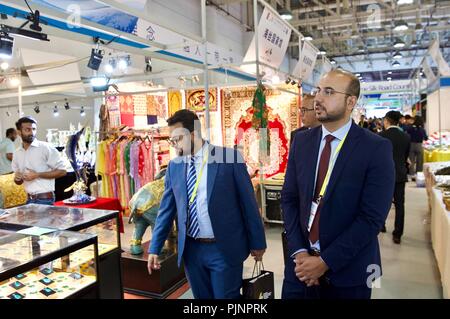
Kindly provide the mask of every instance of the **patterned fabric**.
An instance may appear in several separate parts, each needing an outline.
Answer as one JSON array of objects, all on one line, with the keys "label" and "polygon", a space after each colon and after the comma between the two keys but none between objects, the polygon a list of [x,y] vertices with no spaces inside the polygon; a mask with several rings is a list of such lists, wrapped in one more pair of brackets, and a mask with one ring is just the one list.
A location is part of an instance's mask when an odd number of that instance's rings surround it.
[{"label": "patterned fabric", "polygon": [[14,174],[9,174],[5,175],[0,175],[0,191],[1,197],[3,201],[3,205],[0,208],[8,208],[25,204],[27,200],[27,195],[23,186],[24,185],[16,185],[14,182]]},{"label": "patterned fabric", "polygon": [[172,116],[177,111],[182,109],[182,96],[180,91],[169,91],[168,94],[169,115],[170,116]]},{"label": "patterned fabric", "polygon": [[[186,90],[186,108],[193,111],[198,112],[203,112],[205,109],[205,90],[201,89],[196,90]],[[210,111],[217,111],[218,108],[217,89],[209,89],[209,103]]]},{"label": "patterned fabric", "polygon": [[147,95],[147,115],[155,115],[162,118],[167,118],[167,110],[166,95]]},{"label": "patterned fabric", "polygon": [[106,102],[107,110],[109,118],[109,128],[113,128],[117,127],[121,125],[120,118],[120,114],[121,114],[120,110],[119,99],[117,96],[111,96],[107,97]]},{"label": "patterned fabric", "polygon": [[[248,87],[246,88],[234,88],[222,90],[221,94],[222,112],[223,119],[222,124],[223,144],[228,147],[232,147],[237,144],[244,146],[244,157],[248,165],[253,169],[259,169],[258,159],[259,149],[259,138],[258,131],[251,128],[252,110],[251,104],[256,87]],[[284,172],[287,165],[288,149],[290,135],[289,132],[298,126],[298,95],[274,90],[267,89],[265,92],[266,96],[266,103],[269,108],[270,150],[270,158],[266,158],[263,169],[266,178]]]},{"label": "patterned fabric", "polygon": [[130,95],[123,95],[119,97],[120,113],[123,114],[134,114],[134,104],[133,97]]},{"label": "patterned fabric", "polygon": [[192,156],[190,162],[188,175],[187,182],[188,204],[188,216],[187,235],[194,238],[198,237],[200,231],[198,219],[197,210],[196,199],[197,195],[195,195],[193,199],[192,204],[190,204],[194,191],[195,186],[197,179],[195,165],[195,156]]},{"label": "patterned fabric", "polygon": [[135,115],[147,115],[147,99],[146,95],[142,94],[138,95],[134,95],[132,96],[133,100],[134,112]]}]

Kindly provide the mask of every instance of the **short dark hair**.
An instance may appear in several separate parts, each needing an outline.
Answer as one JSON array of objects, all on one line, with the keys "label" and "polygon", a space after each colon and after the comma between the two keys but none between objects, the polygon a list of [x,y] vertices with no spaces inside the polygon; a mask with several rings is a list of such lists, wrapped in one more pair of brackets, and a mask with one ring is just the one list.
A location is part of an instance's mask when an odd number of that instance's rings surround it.
[{"label": "short dark hair", "polygon": [[400,112],[396,111],[390,111],[386,113],[385,117],[389,122],[389,123],[393,125],[397,125],[399,122],[401,116]]},{"label": "short dark hair", "polygon": [[408,114],[404,116],[406,120],[408,120],[412,118],[409,114]]},{"label": "short dark hair", "polygon": [[171,126],[175,125],[177,123],[181,123],[183,127],[184,128],[188,130],[190,132],[192,132],[197,128],[197,132],[201,134],[200,125],[197,125],[198,127],[196,127],[195,122],[199,120],[198,116],[193,112],[189,110],[185,109],[183,109],[174,113],[167,121],[168,125]]},{"label": "short dark hair", "polygon": [[7,137],[12,134],[16,131],[14,128],[8,128],[6,131],[6,137]]},{"label": "short dark hair", "polygon": [[357,100],[359,98],[360,94],[360,82],[358,78],[352,73],[348,71],[341,69],[337,69],[330,71],[331,72],[343,75],[349,78],[350,82],[347,89],[347,93],[351,96],[356,96]]},{"label": "short dark hair", "polygon": [[414,125],[421,127],[423,127],[424,123],[423,118],[421,116],[417,116],[417,114],[414,118]]},{"label": "short dark hair", "polygon": [[32,123],[37,124],[37,122],[33,117],[29,116],[25,116],[21,118],[15,123],[17,130],[21,130],[21,127],[23,123]]}]

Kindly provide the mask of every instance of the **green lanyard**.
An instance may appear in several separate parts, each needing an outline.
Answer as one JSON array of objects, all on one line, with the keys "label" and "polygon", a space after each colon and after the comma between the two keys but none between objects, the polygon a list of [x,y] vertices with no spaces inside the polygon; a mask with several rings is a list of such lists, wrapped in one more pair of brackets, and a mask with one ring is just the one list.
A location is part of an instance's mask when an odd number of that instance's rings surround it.
[{"label": "green lanyard", "polygon": [[193,192],[189,201],[189,206],[191,206],[197,194],[198,189],[199,185],[203,172],[204,167],[208,159],[208,155],[207,153],[203,162],[200,170],[199,175],[196,181]]},{"label": "green lanyard", "polygon": [[[332,165],[329,165],[323,184],[320,191],[319,196],[318,202],[320,202],[321,198],[323,198],[324,195],[327,187],[328,186],[330,177],[331,177],[332,169],[330,169],[330,166]],[[349,133],[347,133],[338,145],[336,149],[334,155],[333,153],[333,158],[331,163],[334,163],[333,166],[334,167],[335,161],[339,153],[342,148],[348,134]]]}]

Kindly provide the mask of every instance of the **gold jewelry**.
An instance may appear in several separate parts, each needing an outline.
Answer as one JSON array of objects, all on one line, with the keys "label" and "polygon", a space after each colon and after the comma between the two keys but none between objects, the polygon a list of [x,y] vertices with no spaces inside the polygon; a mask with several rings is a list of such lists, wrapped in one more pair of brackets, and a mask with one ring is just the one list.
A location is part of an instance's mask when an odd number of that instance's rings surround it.
[{"label": "gold jewelry", "polygon": [[141,245],[142,241],[143,240],[133,239],[130,241],[131,245]]}]

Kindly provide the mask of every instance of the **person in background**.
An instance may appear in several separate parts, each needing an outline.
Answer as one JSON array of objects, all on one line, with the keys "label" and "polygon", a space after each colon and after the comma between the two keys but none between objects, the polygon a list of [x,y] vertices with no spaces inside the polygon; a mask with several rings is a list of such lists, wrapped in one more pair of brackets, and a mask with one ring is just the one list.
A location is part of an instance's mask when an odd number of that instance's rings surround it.
[{"label": "person in background", "polygon": [[304,131],[315,127],[320,125],[320,123],[317,119],[315,114],[314,103],[314,98],[312,95],[308,94],[304,94],[303,96],[302,103],[302,108],[301,106],[300,111],[302,118],[302,122],[303,126],[291,132],[291,136],[290,143],[291,144],[297,132]]},{"label": "person in background", "polygon": [[410,149],[409,158],[411,162],[410,169],[409,173],[412,177],[414,179],[417,172],[423,172],[423,144],[422,146],[423,141],[427,140],[428,138],[427,134],[423,126],[424,125],[423,120],[420,116],[415,116],[413,125],[409,126],[406,131],[411,139],[411,145]]},{"label": "person in background", "polygon": [[[408,171],[407,164],[410,148],[410,137],[398,126],[401,115],[399,111],[390,111],[385,114],[384,123],[385,131],[381,132],[379,135],[390,140],[393,147],[393,158],[395,165],[395,187],[394,194],[395,216],[395,227],[393,233],[393,239],[394,243],[399,244],[401,243],[401,237],[403,234],[405,209],[404,205],[405,197],[405,185],[408,180],[407,175]],[[386,233],[386,226],[384,225],[381,231]]]},{"label": "person in background", "polygon": [[[281,202],[287,239],[288,253],[291,262],[285,264],[282,299],[370,299],[372,286],[371,282],[381,275],[381,262],[378,235],[387,217],[392,201],[395,179],[394,164],[392,158],[392,146],[390,142],[358,126],[350,118],[360,94],[360,82],[352,73],[337,69],[325,74],[320,80],[315,92],[315,105],[316,115],[322,125],[295,136],[289,155],[288,164],[281,196]],[[374,267],[379,271],[375,277],[369,270]]]},{"label": "person in background", "polygon": [[6,131],[6,137],[0,144],[0,175],[8,174],[13,172],[11,165],[15,148],[14,142],[17,137],[17,131],[13,128],[8,128]]},{"label": "person in background", "polygon": [[19,119],[16,123],[16,127],[22,139],[22,145],[13,153],[12,168],[15,174],[14,182],[19,185],[23,183],[28,196],[27,204],[33,203],[38,204],[52,205],[55,200],[54,189],[55,191],[55,179],[66,175],[66,171],[64,163],[58,151],[50,144],[36,139],[37,127],[37,123],[35,119],[30,116],[26,116]]},{"label": "person in background", "polygon": [[361,115],[360,118],[360,123],[359,121],[358,126],[362,127],[363,128],[368,128],[368,122],[366,120],[365,115]]},{"label": "person in background", "polygon": [[405,133],[407,128],[406,119],[404,115],[403,115],[401,115],[399,122],[399,126]]}]

